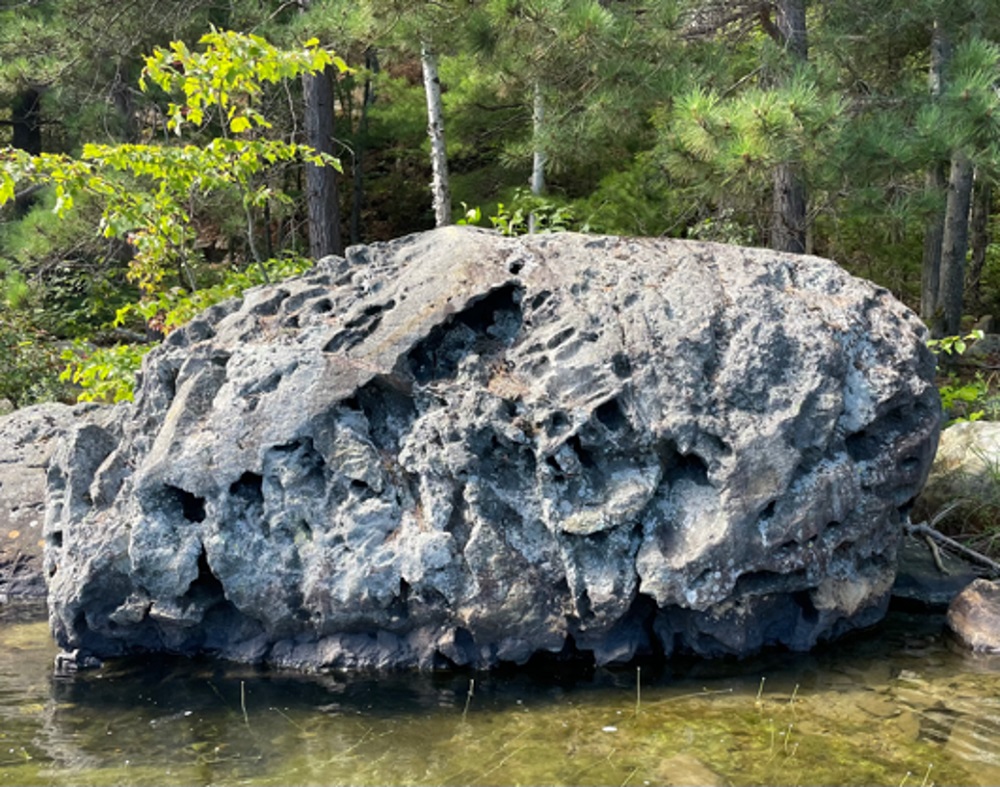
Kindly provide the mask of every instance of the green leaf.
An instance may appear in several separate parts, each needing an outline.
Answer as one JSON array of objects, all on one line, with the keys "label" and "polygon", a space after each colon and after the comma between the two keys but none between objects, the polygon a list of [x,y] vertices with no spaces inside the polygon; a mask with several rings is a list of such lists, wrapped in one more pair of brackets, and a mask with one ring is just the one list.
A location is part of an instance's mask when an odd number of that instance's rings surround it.
[{"label": "green leaf", "polygon": [[236,116],[230,122],[230,130],[234,133],[238,134],[246,131],[251,128],[251,122],[244,116]]}]

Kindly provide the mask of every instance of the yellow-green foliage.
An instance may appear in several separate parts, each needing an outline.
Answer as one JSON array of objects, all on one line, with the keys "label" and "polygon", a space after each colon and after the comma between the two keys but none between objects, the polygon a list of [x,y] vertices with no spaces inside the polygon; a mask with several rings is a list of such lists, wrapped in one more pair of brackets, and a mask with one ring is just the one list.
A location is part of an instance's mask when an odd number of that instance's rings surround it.
[{"label": "yellow-green foliage", "polygon": [[85,145],[80,157],[45,153],[34,156],[10,147],[0,151],[0,205],[14,199],[16,189],[27,183],[53,185],[56,197],[54,212],[61,218],[83,194],[96,198],[103,207],[99,230],[106,236],[127,239],[134,249],[129,275],[146,293],[153,293],[172,266],[184,266],[195,237],[188,206],[195,197],[217,191],[238,191],[247,210],[286,197],[255,177],[276,164],[295,161],[340,168],[338,160],[306,146],[255,136],[271,124],[253,105],[263,82],[275,82],[334,66],[344,72],[347,64],[311,40],[298,50],[279,50],[258,36],[213,31],[200,39],[206,50],[195,54],[181,42],[174,42],[168,50],[157,49],[147,60],[142,89],[149,90],[148,80],[164,90],[183,92],[184,100],[169,105],[169,127],[179,135],[185,127],[206,124],[217,114],[223,121],[222,134],[203,145],[189,144],[178,146],[143,144]]}]

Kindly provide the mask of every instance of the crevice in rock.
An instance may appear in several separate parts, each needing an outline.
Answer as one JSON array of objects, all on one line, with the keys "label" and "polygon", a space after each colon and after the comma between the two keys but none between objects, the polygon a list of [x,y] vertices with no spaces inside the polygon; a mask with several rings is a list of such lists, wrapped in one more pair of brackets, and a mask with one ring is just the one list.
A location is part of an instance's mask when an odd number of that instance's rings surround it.
[{"label": "crevice in rock", "polygon": [[758,596],[780,594],[800,591],[807,583],[807,573],[805,568],[787,573],[782,573],[764,570],[745,573],[738,577],[731,594],[734,597]]},{"label": "crevice in rock", "polygon": [[584,469],[591,470],[595,470],[598,466],[594,456],[590,450],[583,446],[580,436],[577,434],[572,434],[566,442],[566,443],[574,452],[579,460],[580,464]]},{"label": "crevice in rock", "polygon": [[546,349],[552,350],[563,344],[575,334],[576,330],[574,327],[570,326],[560,331],[550,338],[545,344]]},{"label": "crevice in rock", "polygon": [[382,378],[375,378],[357,390],[354,396],[344,402],[345,406],[358,408],[364,413],[369,425],[369,436],[376,448],[394,454],[398,453],[401,439],[408,433],[417,416],[417,410],[412,397],[389,385]]},{"label": "crevice in rock", "polygon": [[571,427],[571,422],[568,416],[564,411],[558,410],[553,410],[546,419],[544,424],[544,428],[546,436],[551,439],[565,433]]},{"label": "crevice in rock", "polygon": [[242,520],[251,523],[262,521],[264,499],[263,490],[263,478],[258,474],[249,471],[243,473],[240,478],[229,486],[230,506],[229,517]]},{"label": "crevice in rock", "polygon": [[317,286],[312,286],[289,295],[282,305],[282,311],[286,314],[290,314],[298,311],[310,301],[316,300],[327,296],[328,292],[327,287]]},{"label": "crevice in rock", "polygon": [[278,312],[282,304],[290,295],[289,291],[283,288],[279,288],[270,296],[258,302],[249,308],[249,313],[260,316],[272,316]]},{"label": "crevice in rock", "polygon": [[529,306],[532,311],[538,311],[548,300],[553,293],[549,290],[542,290],[530,299]]},{"label": "crevice in rock", "polygon": [[206,550],[203,546],[197,561],[197,576],[190,584],[181,600],[198,602],[205,610],[218,601],[224,600],[225,596],[224,587],[222,583],[212,570],[209,563]]},{"label": "crevice in rock", "polygon": [[425,338],[414,346],[405,357],[403,364],[410,375],[421,384],[454,377],[462,360],[474,351],[483,356],[494,355],[511,344],[524,323],[521,305],[522,289],[515,284],[507,283],[470,302],[464,309],[433,328]]},{"label": "crevice in rock", "polygon": [[409,615],[409,604],[410,586],[405,579],[400,578],[399,585],[399,592],[394,596],[387,609],[389,616],[396,621],[406,620]]},{"label": "crevice in rock", "polygon": [[665,481],[672,481],[682,478],[688,478],[700,485],[710,485],[708,474],[708,465],[697,453],[680,453],[675,442],[668,440],[660,444],[658,451]]},{"label": "crevice in rock", "polygon": [[810,590],[799,590],[791,594],[792,600],[801,611],[801,619],[806,623],[812,625],[818,622],[819,618],[819,613],[813,601]]}]

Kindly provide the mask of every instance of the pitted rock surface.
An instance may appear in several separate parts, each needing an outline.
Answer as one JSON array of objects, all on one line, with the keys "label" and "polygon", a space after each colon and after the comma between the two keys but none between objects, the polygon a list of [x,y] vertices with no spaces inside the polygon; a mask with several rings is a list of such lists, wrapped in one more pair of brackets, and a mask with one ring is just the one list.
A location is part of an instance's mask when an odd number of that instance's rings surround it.
[{"label": "pitted rock surface", "polygon": [[524,662],[537,652],[585,653],[600,663],[622,662],[641,654],[745,654],[772,644],[799,650],[882,617],[892,587],[901,525],[926,476],[937,443],[940,409],[923,325],[888,293],[819,258],[691,242],[562,234],[515,239],[454,226],[348,251],[346,259],[326,258],[310,273],[214,307],[167,339],[145,362],[135,404],[119,427],[79,431],[60,448],[50,472],[47,565],[52,626],[61,646],[104,657],[140,649],[198,652],[307,669],[475,666]]}]

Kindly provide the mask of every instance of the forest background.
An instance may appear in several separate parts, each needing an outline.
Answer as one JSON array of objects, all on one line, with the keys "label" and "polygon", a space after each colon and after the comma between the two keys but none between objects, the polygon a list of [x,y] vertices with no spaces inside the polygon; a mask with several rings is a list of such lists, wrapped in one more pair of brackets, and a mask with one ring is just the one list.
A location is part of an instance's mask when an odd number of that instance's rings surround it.
[{"label": "forest background", "polygon": [[258,282],[303,270],[312,260],[355,243],[381,240],[451,222],[479,223],[508,233],[560,230],[704,239],[820,254],[886,287],[920,313],[938,338],[963,334],[982,313],[1000,314],[1000,246],[996,242],[1000,148],[1000,13],[994,0],[822,0],[656,0],[296,0],[122,0],[1,0],[0,10],[0,248],[0,397],[10,408],[48,400],[129,398],[132,375],[146,349],[200,308]]}]

